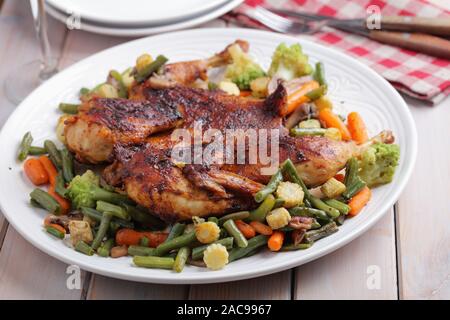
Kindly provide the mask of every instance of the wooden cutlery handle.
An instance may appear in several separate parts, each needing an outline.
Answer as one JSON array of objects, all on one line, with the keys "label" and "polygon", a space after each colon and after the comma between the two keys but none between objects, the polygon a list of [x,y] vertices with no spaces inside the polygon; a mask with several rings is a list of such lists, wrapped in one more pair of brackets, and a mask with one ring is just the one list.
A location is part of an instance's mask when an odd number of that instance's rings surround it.
[{"label": "wooden cutlery handle", "polygon": [[381,28],[387,30],[387,29],[394,30],[413,32],[419,32],[432,34],[444,36],[450,36],[450,19],[446,18],[425,18],[421,17],[399,16],[383,16],[381,19]]},{"label": "wooden cutlery handle", "polygon": [[389,32],[387,31],[369,31],[369,38],[384,43],[408,49],[414,51],[420,52],[450,60],[450,41],[438,37],[425,34],[417,33]]}]

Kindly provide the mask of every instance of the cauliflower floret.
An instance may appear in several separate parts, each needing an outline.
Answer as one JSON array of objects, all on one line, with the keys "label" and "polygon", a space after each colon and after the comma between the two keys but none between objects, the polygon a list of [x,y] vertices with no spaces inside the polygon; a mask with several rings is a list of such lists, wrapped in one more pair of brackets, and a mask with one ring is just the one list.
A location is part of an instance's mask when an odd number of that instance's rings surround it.
[{"label": "cauliflower floret", "polygon": [[277,197],[284,200],[284,202],[283,206],[287,208],[290,208],[298,205],[302,203],[303,203],[304,192],[303,191],[301,187],[297,183],[287,182],[281,182],[278,186],[276,191],[275,193]]},{"label": "cauliflower floret", "polygon": [[298,126],[300,128],[321,128],[321,124],[320,124],[319,120],[315,119],[309,119],[307,120],[301,121]]},{"label": "cauliflower floret", "polygon": [[218,84],[218,88],[227,93],[231,95],[239,96],[240,95],[240,91],[238,86],[234,83],[230,81],[222,81]]},{"label": "cauliflower floret", "polygon": [[205,244],[211,243],[219,239],[220,235],[220,228],[213,222],[203,222],[196,225],[195,226],[195,232],[197,240],[202,243]]},{"label": "cauliflower floret", "polygon": [[273,229],[279,229],[288,225],[289,221],[291,220],[291,216],[286,208],[282,207],[283,208],[278,208],[273,210],[267,215],[266,220],[269,226]]},{"label": "cauliflower floret", "polygon": [[361,171],[360,169],[359,175],[367,184],[370,187],[391,182],[398,164],[400,155],[400,150],[398,145],[392,144],[377,143],[367,148],[362,154],[360,164]]},{"label": "cauliflower floret", "polygon": [[90,225],[87,221],[73,220],[69,222],[70,239],[73,246],[75,246],[79,241],[83,241],[88,244],[92,242],[93,241],[93,237]]},{"label": "cauliflower floret", "polygon": [[343,193],[346,189],[346,188],[345,184],[341,182],[334,178],[331,178],[325,183],[321,186],[321,190],[324,195],[328,198],[333,198],[337,197]]},{"label": "cauliflower floret", "polygon": [[228,259],[229,255],[227,249],[226,251],[226,247],[221,244],[212,244],[208,246],[204,252],[203,259],[207,267],[213,270],[218,270],[222,268],[227,264],[228,264]]},{"label": "cauliflower floret", "polygon": [[305,75],[311,74],[312,68],[308,62],[308,56],[303,53],[300,44],[294,44],[289,47],[285,43],[281,43],[276,49],[272,57],[272,62],[268,72],[269,76],[276,76],[288,81]]},{"label": "cauliflower floret", "polygon": [[252,93],[252,95],[256,97],[263,98],[267,96],[268,94],[268,85],[270,81],[270,77],[260,77],[251,81],[250,86]]},{"label": "cauliflower floret", "polygon": [[265,76],[264,70],[255,62],[251,59],[249,55],[244,52],[239,45],[236,44],[231,46],[228,50],[232,59],[232,63],[227,66],[225,72],[225,78],[229,79],[233,82],[242,90],[250,90],[250,82],[255,79]]}]

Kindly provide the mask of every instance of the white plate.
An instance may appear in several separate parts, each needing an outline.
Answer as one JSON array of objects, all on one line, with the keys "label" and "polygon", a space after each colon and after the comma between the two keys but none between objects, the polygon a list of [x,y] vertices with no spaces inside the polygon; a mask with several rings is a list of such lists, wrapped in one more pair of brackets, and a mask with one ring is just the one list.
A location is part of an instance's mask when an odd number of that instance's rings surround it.
[{"label": "white plate", "polygon": [[[312,42],[278,34],[247,29],[198,29],[167,34],[136,40],[98,53],[68,68],[47,81],[22,102],[11,116],[0,133],[0,144],[3,155],[0,159],[0,203],[2,211],[15,229],[32,244],[52,256],[67,263],[75,264],[86,270],[108,276],[136,281],[160,283],[205,283],[229,281],[254,277],[276,272],[300,265],[329,253],[346,244],[374,225],[397,200],[411,173],[416,158],[417,140],[415,126],[410,113],[404,101],[391,85],[372,70],[349,56]],[[108,71],[112,68],[122,70],[133,64],[136,56],[144,52],[167,55],[171,61],[204,58],[220,50],[238,38],[249,40],[251,47],[251,52],[264,67],[268,67],[273,50],[280,42],[293,43],[300,41],[306,53],[310,55],[312,63],[319,60],[324,63],[330,88],[330,95],[338,110],[344,113],[353,110],[360,112],[366,121],[371,135],[383,129],[392,129],[402,150],[400,163],[392,183],[373,190],[373,198],[364,210],[354,218],[347,220],[337,233],[315,243],[313,247],[303,251],[276,253],[266,252],[234,262],[217,272],[189,266],[180,274],[165,270],[146,269],[134,267],[129,257],[116,259],[86,256],[73,250],[61,241],[53,238],[43,231],[42,224],[45,213],[28,205],[28,195],[33,187],[23,174],[22,165],[16,159],[17,149],[23,134],[27,131],[31,131],[35,139],[34,145],[41,145],[46,138],[55,139],[55,123],[60,114],[56,108],[60,101],[77,101],[78,88],[91,87],[104,80]]]},{"label": "white plate", "polygon": [[53,6],[64,13],[71,14],[77,14],[83,19],[87,19],[94,23],[106,23],[113,24],[117,26],[129,26],[162,24],[172,22],[204,13],[226,2],[228,0],[170,0],[160,1],[138,0],[129,0],[125,1],[121,0],[46,0]]},{"label": "white plate", "polygon": [[[81,23],[81,29],[87,31],[95,33],[115,36],[132,37],[136,37],[167,32],[189,28],[205,23],[218,17],[232,10],[241,4],[245,0],[231,0],[203,14],[188,19],[166,24],[155,26],[136,27],[114,26],[109,26],[90,23],[82,20]],[[67,15],[55,9],[55,8],[47,4],[46,11],[56,19],[64,23],[67,23],[68,19]]]}]

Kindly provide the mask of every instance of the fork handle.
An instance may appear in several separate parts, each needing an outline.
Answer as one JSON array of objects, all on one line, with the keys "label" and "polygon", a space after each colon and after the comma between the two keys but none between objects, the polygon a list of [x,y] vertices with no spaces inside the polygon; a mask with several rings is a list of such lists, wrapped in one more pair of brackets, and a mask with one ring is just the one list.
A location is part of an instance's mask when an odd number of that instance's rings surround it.
[{"label": "fork handle", "polygon": [[384,43],[392,45],[438,57],[444,58],[450,60],[450,41],[434,36],[425,34],[417,33],[389,32],[390,31],[369,31],[369,38]]},{"label": "fork handle", "polygon": [[427,18],[421,17],[399,16],[383,16],[381,20],[381,28],[387,30],[393,30],[413,32],[417,32],[426,33],[444,36],[450,36],[450,19],[446,18]]}]

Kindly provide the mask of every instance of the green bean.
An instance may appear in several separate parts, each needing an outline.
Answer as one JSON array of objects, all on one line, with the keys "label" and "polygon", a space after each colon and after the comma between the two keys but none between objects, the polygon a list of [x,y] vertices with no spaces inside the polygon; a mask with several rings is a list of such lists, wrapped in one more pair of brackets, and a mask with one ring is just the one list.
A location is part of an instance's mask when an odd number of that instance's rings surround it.
[{"label": "green bean", "polygon": [[298,244],[291,244],[283,246],[282,247],[280,250],[281,251],[291,251],[302,250],[310,248],[312,245],[312,243],[300,243]]},{"label": "green bean", "polygon": [[317,229],[321,227],[321,224],[314,218],[313,217],[313,221],[311,225],[311,229]]},{"label": "green bean", "polygon": [[[206,244],[193,248],[192,253],[192,259],[197,260],[202,259],[203,257],[204,252],[210,244]],[[215,244],[221,244],[226,247],[227,250],[231,250],[233,246],[234,238],[232,237],[226,237],[228,238],[221,239],[214,242],[212,243]]]},{"label": "green bean", "polygon": [[36,208],[44,209],[37,201],[31,198],[30,199],[30,205],[31,205]]},{"label": "green bean", "polygon": [[311,204],[316,208],[325,211],[329,217],[333,218],[333,219],[338,217],[340,214],[340,212],[336,209],[328,205],[320,199],[316,197],[312,196],[310,198]]},{"label": "green bean", "polygon": [[223,226],[227,231],[235,240],[236,245],[241,248],[243,248],[247,247],[248,243],[247,239],[245,237],[239,229],[238,229],[233,220],[232,221],[231,219],[226,221],[223,225]]},{"label": "green bean", "polygon": [[219,219],[219,224],[222,225],[227,221],[230,220],[242,220],[247,219],[250,215],[249,211],[239,211],[241,212],[237,212],[225,215],[220,218]]},{"label": "green bean", "polygon": [[55,214],[59,214],[61,211],[61,207],[59,203],[48,193],[42,190],[43,189],[35,188],[30,194],[31,199],[35,200],[41,206],[46,210],[50,212]]},{"label": "green bean", "polygon": [[322,85],[326,85],[326,83],[324,71],[324,67],[322,63],[321,62],[317,62],[315,66],[314,77],[315,80],[322,86]]},{"label": "green bean", "polygon": [[234,248],[234,249],[230,251],[228,260],[231,262],[239,259],[244,257],[251,252],[262,246],[266,245],[268,240],[268,237],[263,235],[258,235],[248,240],[248,246],[244,248]]},{"label": "green bean", "polygon": [[144,256],[134,256],[133,261],[136,266],[141,267],[149,268],[168,269],[172,269],[175,262],[176,261],[172,258],[166,257]]},{"label": "green bean", "polygon": [[[87,216],[92,219],[99,222],[102,218],[102,213],[92,208],[85,207],[81,207],[81,211],[83,215]],[[125,228],[129,228],[133,229],[134,228],[134,224],[130,221],[125,220],[114,217],[113,216],[111,223],[112,224],[114,223],[121,227]],[[109,228],[112,228],[111,224]]]},{"label": "green bean", "polygon": [[156,248],[155,252],[155,256],[162,256],[171,251],[171,250],[178,249],[185,246],[189,246],[191,244],[196,241],[196,237],[195,232],[190,232],[192,233],[185,234],[172,239],[169,241],[162,243]]},{"label": "green bean", "polygon": [[31,132],[26,132],[22,139],[19,147],[18,160],[22,161],[25,160],[29,153],[29,150],[33,141],[33,136],[32,138]]},{"label": "green bean", "polygon": [[213,216],[208,218],[208,222],[212,222],[218,225],[219,223],[219,219],[216,217]]},{"label": "green bean", "polygon": [[88,94],[90,91],[91,90],[85,87],[82,87],[79,92],[80,95],[82,96]]},{"label": "green bean", "polygon": [[176,256],[175,261],[173,266],[173,270],[179,273],[180,272],[183,270],[191,251],[192,250],[188,247],[184,247],[180,248]]},{"label": "green bean", "polygon": [[295,127],[290,130],[290,134],[294,136],[323,136],[325,133],[327,129],[321,128],[303,128]]},{"label": "green bean", "polygon": [[104,257],[108,257],[110,254],[111,249],[114,245],[115,241],[114,242],[114,238],[110,238],[103,242],[103,243],[97,250],[97,254],[100,256]]},{"label": "green bean", "polygon": [[347,188],[354,182],[358,174],[359,168],[358,162],[356,158],[352,157],[347,161],[345,169],[345,173],[344,184],[345,184]]},{"label": "green bean", "polygon": [[65,148],[63,148],[60,153],[61,155],[62,168],[63,174],[65,181],[69,183],[73,179],[74,175],[73,168],[73,161],[72,156],[69,151]]},{"label": "green bean", "polygon": [[160,229],[164,227],[164,222],[159,219],[151,214],[151,213],[143,210],[138,207],[126,203],[122,203],[121,205],[127,212],[131,218],[133,220],[142,224],[156,229]]},{"label": "green bean", "polygon": [[105,212],[102,217],[99,228],[93,241],[91,246],[95,251],[99,247],[108,230],[112,217],[112,216],[109,212]]},{"label": "green bean", "polygon": [[57,229],[52,226],[46,226],[45,228],[48,233],[51,234],[56,237],[60,239],[64,239],[65,235],[66,234]]},{"label": "green bean", "polygon": [[80,104],[64,103],[60,103],[58,107],[61,112],[69,114],[77,114],[80,106]]},{"label": "green bean", "polygon": [[50,159],[57,168],[61,169],[62,167],[62,162],[61,155],[55,144],[50,140],[45,140],[44,142],[44,146],[47,151],[48,154]]},{"label": "green bean", "polygon": [[29,149],[28,154],[31,155],[42,155],[47,153],[46,149],[42,147],[34,146],[30,146]]},{"label": "green bean", "polygon": [[283,207],[284,203],[285,205],[285,200],[281,198],[275,198],[275,203],[273,207],[273,209]]},{"label": "green bean", "polygon": [[338,210],[341,214],[346,215],[347,215],[350,210],[350,207],[346,204],[338,200],[334,199],[328,199],[323,201],[330,206]]},{"label": "green bean", "polygon": [[132,256],[153,256],[154,254],[155,248],[152,248],[132,245],[128,247],[128,254]]},{"label": "green bean", "polygon": [[331,220],[330,219],[327,214],[323,211],[318,209],[311,208],[299,206],[300,207],[296,207],[289,209],[289,213],[293,216],[297,216],[312,217],[320,220],[323,221],[329,222]]},{"label": "green bean", "polygon": [[261,203],[269,194],[271,194],[276,191],[277,188],[279,184],[283,179],[282,173],[279,169],[271,178],[267,185],[262,189],[257,192],[254,197],[254,198],[257,203]]},{"label": "green bean", "polygon": [[103,201],[97,201],[96,206],[96,210],[101,212],[103,213],[108,212],[112,214],[114,216],[121,219],[125,220],[129,220],[130,218],[126,210],[119,206]]},{"label": "green bean", "polygon": [[295,230],[294,228],[287,226],[277,229],[279,231],[287,233],[285,232],[291,232]]},{"label": "green bean", "polygon": [[186,227],[186,225],[182,223],[177,223],[172,226],[172,227],[167,238],[166,238],[165,242],[167,242],[177,237],[182,235]]},{"label": "green bean", "polygon": [[249,220],[255,221],[264,222],[267,215],[273,208],[275,205],[275,199],[273,195],[269,194],[259,206],[259,207],[252,211],[251,212],[249,216]]},{"label": "green bean", "polygon": [[94,254],[94,250],[86,243],[83,241],[81,240],[77,242],[75,246],[75,250],[89,256],[91,256]]},{"label": "green bean", "polygon": [[366,186],[366,183],[363,181],[358,177],[357,176],[357,181],[356,181],[348,187],[342,195],[345,199],[350,199],[362,189]]},{"label": "green bean", "polygon": [[335,222],[330,222],[319,229],[306,232],[305,236],[305,240],[311,243],[315,241],[328,236],[338,231],[338,228]]},{"label": "green bean", "polygon": [[121,98],[127,98],[127,90],[123,82],[122,76],[119,72],[115,70],[111,70],[109,74],[111,78],[113,78],[114,79],[116,83],[115,84],[111,83],[117,90],[118,92],[118,96]]},{"label": "green bean", "polygon": [[319,87],[308,92],[304,95],[311,101],[317,100],[318,99],[325,95],[327,91],[327,86],[325,85],[320,85]]},{"label": "green bean", "polygon": [[160,55],[156,57],[156,58],[153,62],[148,65],[135,75],[135,79],[138,83],[142,83],[143,82],[155,72],[157,72],[159,68],[161,68],[168,60],[167,58],[162,55]]},{"label": "green bean", "polygon": [[65,187],[65,183],[63,175],[61,171],[59,171],[56,177],[55,182],[55,192],[61,196],[63,197],[67,197],[66,196],[67,189]]}]

